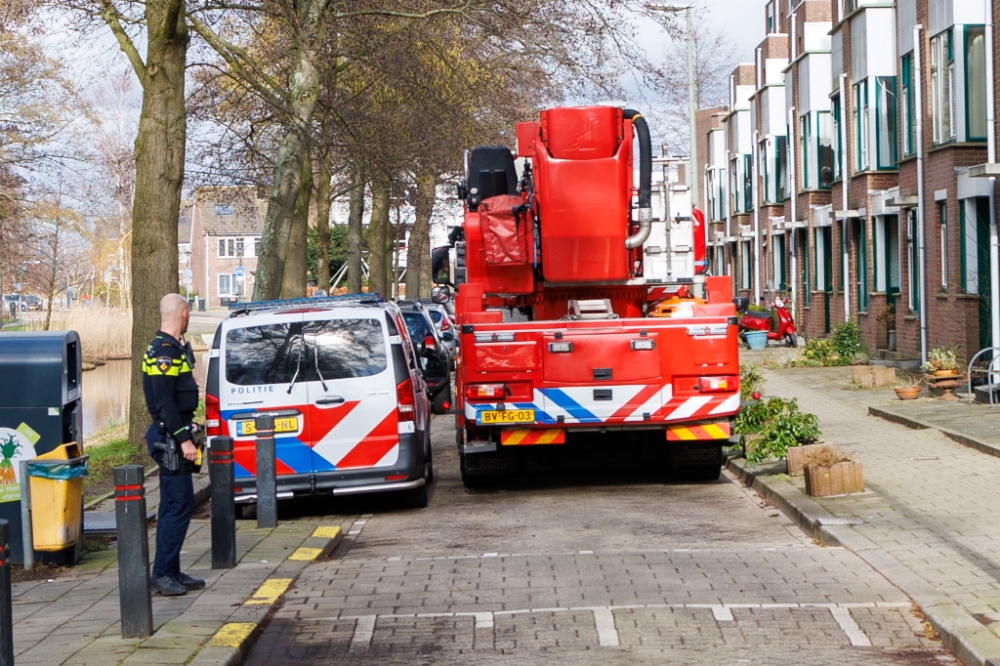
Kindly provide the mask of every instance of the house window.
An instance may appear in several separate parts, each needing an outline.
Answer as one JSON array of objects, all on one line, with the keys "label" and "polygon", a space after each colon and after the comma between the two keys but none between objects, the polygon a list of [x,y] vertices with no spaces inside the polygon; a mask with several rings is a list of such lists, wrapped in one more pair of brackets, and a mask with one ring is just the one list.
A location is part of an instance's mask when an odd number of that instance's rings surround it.
[{"label": "house window", "polygon": [[804,190],[814,189],[811,178],[811,173],[815,171],[809,167],[812,161],[812,149],[813,143],[811,139],[811,126],[810,117],[808,114],[800,117],[800,134],[802,162],[803,186]]},{"label": "house window", "polygon": [[909,53],[901,58],[901,73],[900,102],[902,110],[902,153],[907,156],[915,154],[915,107],[913,61],[913,53]]},{"label": "house window", "polygon": [[219,216],[229,216],[233,215],[233,208],[231,204],[217,204],[214,206],[215,214]]},{"label": "house window", "polygon": [[971,294],[981,294],[989,291],[989,199],[985,197],[961,200],[959,204],[960,218],[960,255],[961,259],[960,276],[960,287],[963,292]]},{"label": "house window", "polygon": [[[218,238],[218,258],[235,258],[238,256],[237,251],[237,239],[233,238]],[[240,251],[242,251],[242,240],[240,243]]]},{"label": "house window", "polygon": [[236,257],[243,257],[245,248],[244,243],[244,238],[236,238]]},{"label": "house window", "polygon": [[857,225],[855,229],[854,240],[856,251],[856,263],[857,298],[858,312],[864,312],[868,310],[869,292],[867,278],[867,260],[868,256],[866,232],[866,220],[862,218],[857,221]]},{"label": "house window", "polygon": [[918,312],[920,307],[919,292],[919,281],[920,279],[918,261],[918,250],[916,240],[916,209],[910,209],[907,216],[907,235],[909,274],[909,294],[908,307],[911,312]]},{"label": "house window", "polygon": [[740,289],[750,289],[751,261],[751,245],[750,241],[742,241],[742,251],[740,257]]},{"label": "house window", "polygon": [[896,81],[895,77],[876,77],[876,109],[877,165],[878,169],[896,169],[898,160],[897,151],[896,120],[896,112],[897,108],[895,87]]},{"label": "house window", "polygon": [[985,29],[981,26],[966,26],[965,31],[965,53],[966,63],[965,72],[967,141],[985,141],[987,137],[987,121],[985,43]]},{"label": "house window", "polygon": [[[803,301],[804,307],[809,307],[811,303],[810,253],[809,252],[809,229],[804,229],[803,240],[803,244],[804,250],[800,253],[802,264],[802,269]],[[797,277],[793,275],[793,280]]]},{"label": "house window", "polygon": [[940,232],[941,270],[941,288],[943,292],[947,292],[948,286],[948,265],[947,206],[946,202],[938,202],[938,213]]},{"label": "house window", "polygon": [[867,171],[870,167],[869,144],[869,135],[870,123],[867,79],[854,86],[854,106],[857,154],[856,161],[856,167],[858,171]]},{"label": "house window", "polygon": [[772,289],[783,291],[787,289],[787,280],[785,268],[785,237],[781,234],[772,235],[773,240],[772,255]]},{"label": "house window", "polygon": [[788,173],[788,163],[787,140],[787,136],[777,136],[775,142],[775,150],[776,176],[775,174],[777,202],[784,202],[787,197]]},{"label": "house window", "polygon": [[229,274],[218,274],[218,295],[221,297],[226,297],[234,295],[233,293],[234,281],[233,276]]},{"label": "house window", "polygon": [[955,105],[955,93],[954,89],[955,67],[950,29],[931,39],[930,43],[931,67],[931,107],[932,137],[935,144],[945,143],[955,139],[955,130],[953,121]]},{"label": "house window", "polygon": [[837,95],[831,98],[832,120],[832,150],[833,172],[833,181],[837,181],[842,179],[841,166],[842,155],[841,136],[841,103],[840,96]]},{"label": "house window", "polygon": [[253,239],[254,245],[254,257],[261,257],[262,238],[258,237]]},{"label": "house window", "polygon": [[744,212],[752,211],[754,206],[753,195],[753,189],[752,180],[753,176],[752,169],[752,155],[744,155],[743,164],[743,184]]},{"label": "house window", "polygon": [[817,291],[830,291],[831,284],[830,275],[830,232],[829,228],[817,228],[814,235],[815,263],[815,287]]},{"label": "house window", "polygon": [[819,185],[819,189],[830,189],[834,178],[834,164],[835,160],[832,141],[833,126],[830,112],[818,112],[816,115],[818,128],[817,143],[817,150]]}]

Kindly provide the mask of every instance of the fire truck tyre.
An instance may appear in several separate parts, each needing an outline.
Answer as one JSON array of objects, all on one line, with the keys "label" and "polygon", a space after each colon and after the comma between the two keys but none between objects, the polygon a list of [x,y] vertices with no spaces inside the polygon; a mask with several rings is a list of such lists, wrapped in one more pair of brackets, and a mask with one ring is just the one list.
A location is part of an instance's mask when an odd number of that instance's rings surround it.
[{"label": "fire truck tyre", "polygon": [[427,483],[415,489],[408,492],[408,496],[405,504],[410,508],[422,509],[428,505],[428,498]]},{"label": "fire truck tyre", "polygon": [[706,465],[699,465],[684,467],[683,472],[688,478],[694,481],[715,481],[719,479],[721,475],[721,466],[718,464],[708,464]]},{"label": "fire truck tyre", "polygon": [[432,407],[432,413],[437,414],[444,414],[448,411],[444,406],[445,401],[452,405],[450,386],[443,389],[433,398]]},{"label": "fire truck tyre", "polygon": [[469,473],[465,454],[460,452],[460,471],[463,484],[466,488],[474,489],[483,487],[487,484],[488,476],[481,476],[473,475]]},{"label": "fire truck tyre", "polygon": [[797,336],[794,334],[785,334],[785,338],[787,346],[793,348],[797,347]]}]

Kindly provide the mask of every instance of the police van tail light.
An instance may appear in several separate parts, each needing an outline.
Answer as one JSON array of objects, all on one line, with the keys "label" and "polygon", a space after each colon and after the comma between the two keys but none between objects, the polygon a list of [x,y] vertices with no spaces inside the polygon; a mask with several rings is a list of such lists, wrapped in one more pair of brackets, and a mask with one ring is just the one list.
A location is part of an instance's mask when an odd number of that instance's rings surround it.
[{"label": "police van tail light", "polygon": [[220,403],[218,397],[208,394],[207,393],[205,401],[205,420],[206,432],[208,436],[218,436],[222,434],[221,429],[221,424]]},{"label": "police van tail light", "polygon": [[415,420],[415,400],[412,379],[408,378],[397,385],[397,390],[398,420],[401,422]]}]

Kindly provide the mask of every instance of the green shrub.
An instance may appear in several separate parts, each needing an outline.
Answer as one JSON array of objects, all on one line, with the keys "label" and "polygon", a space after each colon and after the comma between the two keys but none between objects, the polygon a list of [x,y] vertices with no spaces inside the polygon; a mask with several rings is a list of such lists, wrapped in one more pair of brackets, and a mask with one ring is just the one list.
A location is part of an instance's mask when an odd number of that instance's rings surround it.
[{"label": "green shrub", "polygon": [[750,434],[755,435],[752,446],[745,446],[746,466],[753,466],[768,458],[779,459],[785,456],[789,447],[816,442],[821,436],[817,416],[801,412],[795,399],[787,400],[773,397],[744,408],[737,417],[735,427],[738,434],[745,435]]},{"label": "green shrub", "polygon": [[861,352],[861,330],[857,323],[853,321],[846,321],[835,326],[832,332],[831,340],[836,353],[839,357],[839,365],[848,365],[854,357]]}]

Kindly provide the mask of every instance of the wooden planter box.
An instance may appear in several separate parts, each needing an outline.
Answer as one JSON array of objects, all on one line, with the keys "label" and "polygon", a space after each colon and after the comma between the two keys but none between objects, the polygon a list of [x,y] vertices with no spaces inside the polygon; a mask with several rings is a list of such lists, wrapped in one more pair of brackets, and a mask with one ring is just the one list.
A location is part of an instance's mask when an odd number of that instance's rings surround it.
[{"label": "wooden planter box", "polygon": [[806,491],[808,495],[819,497],[864,492],[864,482],[862,465],[860,461],[855,460],[835,464],[829,467],[808,466],[805,472]]},{"label": "wooden planter box", "polygon": [[805,465],[811,452],[821,450],[825,448],[833,448],[831,444],[813,444],[809,445],[790,447],[786,450],[786,457],[789,476],[802,476],[805,472]]}]

